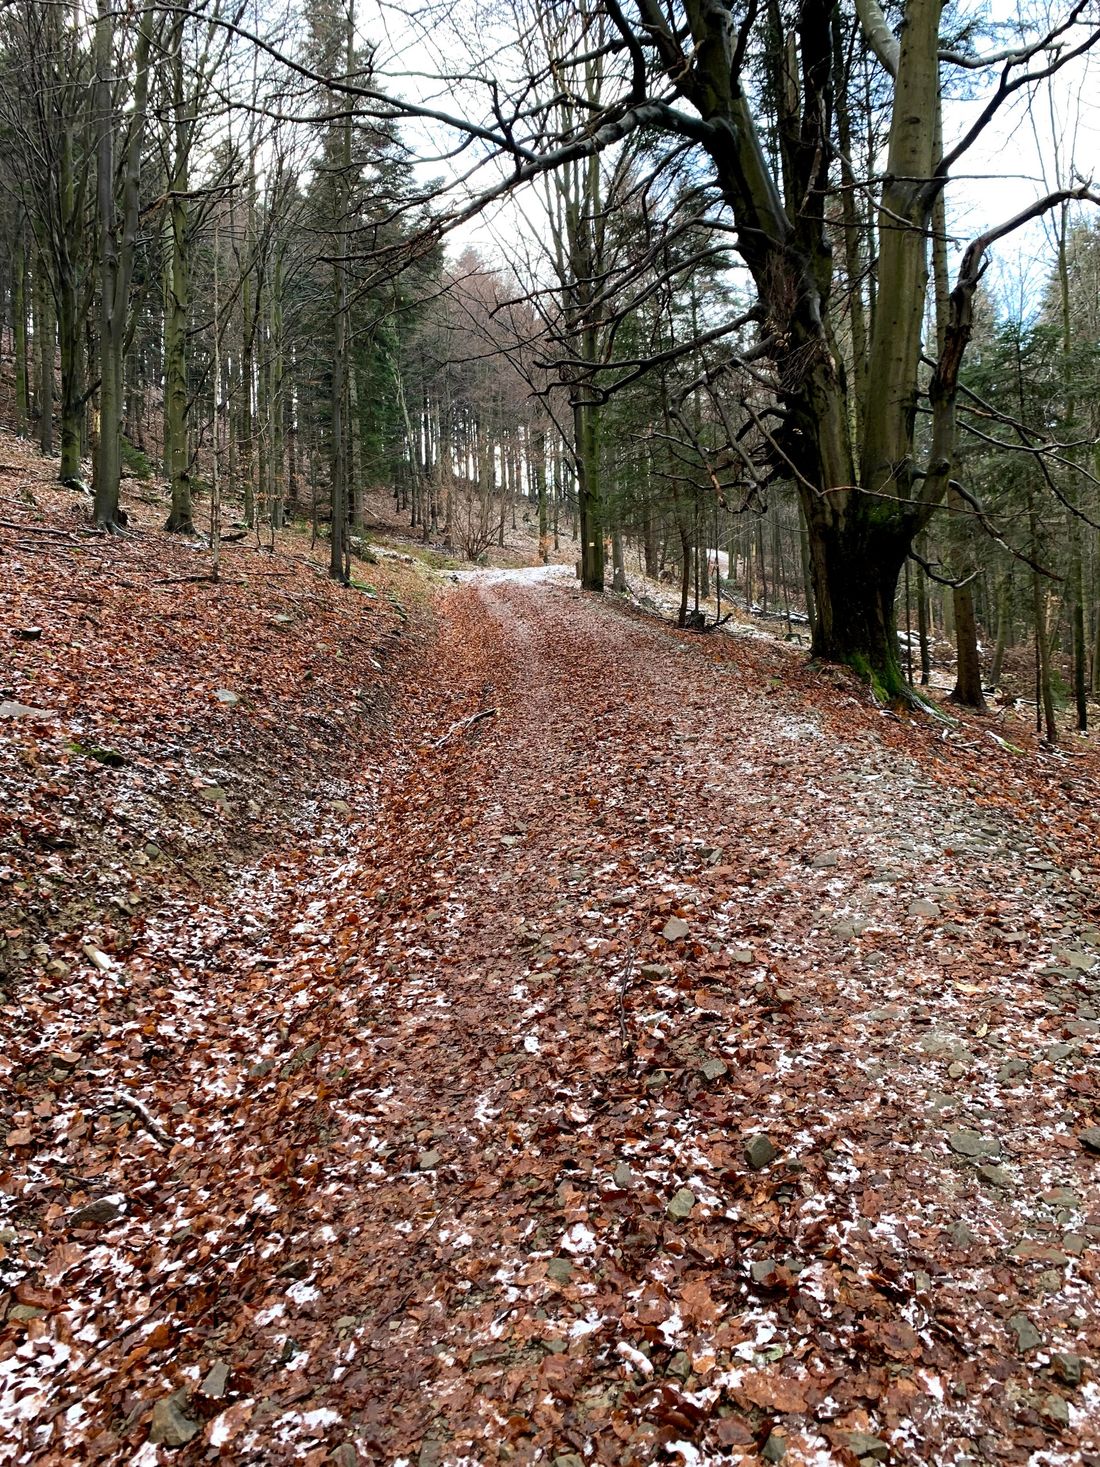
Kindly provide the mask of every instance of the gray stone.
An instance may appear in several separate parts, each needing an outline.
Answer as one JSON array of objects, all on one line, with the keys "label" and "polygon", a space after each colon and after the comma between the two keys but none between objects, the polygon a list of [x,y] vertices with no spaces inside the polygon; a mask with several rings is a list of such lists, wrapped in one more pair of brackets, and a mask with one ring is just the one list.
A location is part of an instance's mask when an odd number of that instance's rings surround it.
[{"label": "gray stone", "polygon": [[787,1441],[784,1435],[772,1430],[760,1453],[766,1462],[776,1464],[783,1460],[787,1452]]},{"label": "gray stone", "polygon": [[182,1391],[156,1401],[154,1406],[149,1439],[150,1443],[173,1447],[185,1445],[200,1431],[200,1424],[185,1415],[181,1407],[187,1396]]},{"label": "gray stone", "polygon": [[1050,1062],[1054,1063],[1064,1060],[1073,1054],[1076,1046],[1070,1042],[1061,1041],[1049,1047],[1045,1053],[1045,1058]]},{"label": "gray stone", "polygon": [[685,1380],[691,1375],[691,1360],[685,1351],[678,1351],[673,1356],[668,1365],[667,1374]]},{"label": "gray stone", "polygon": [[547,1276],[551,1279],[560,1283],[568,1283],[572,1276],[573,1266],[571,1259],[559,1256],[550,1259],[547,1265]]},{"label": "gray stone", "polygon": [[359,1461],[359,1454],[353,1443],[349,1442],[340,1443],[333,1451],[327,1459],[337,1467],[358,1467]]},{"label": "gray stone", "polygon": [[839,861],[838,855],[833,852],[824,852],[813,857],[810,863],[811,867],[815,869],[830,869],[836,867]]},{"label": "gray stone", "polygon": [[1071,968],[1080,972],[1089,972],[1097,961],[1096,954],[1084,953],[1073,950],[1058,952],[1059,961]]},{"label": "gray stone", "polygon": [[657,963],[647,963],[641,965],[639,970],[642,977],[654,980],[660,980],[668,978],[671,974],[671,970],[668,965]]},{"label": "gray stone", "polygon": [[753,1261],[750,1266],[750,1273],[755,1283],[763,1283],[776,1272],[777,1264],[774,1259],[767,1258]]},{"label": "gray stone", "polygon": [[687,1219],[691,1214],[697,1200],[693,1192],[687,1188],[679,1188],[669,1202],[666,1210],[669,1217],[677,1222]]},{"label": "gray stone", "polygon": [[422,1153],[418,1156],[417,1165],[419,1170],[424,1171],[434,1170],[439,1164],[442,1159],[441,1153],[436,1150],[430,1150]]},{"label": "gray stone", "polygon": [[225,790],[221,787],[217,785],[208,785],[200,788],[198,792],[200,798],[209,803],[216,804],[225,803],[228,797]]},{"label": "gray stone", "polygon": [[998,1070],[997,1075],[998,1082],[1005,1083],[1014,1080],[1023,1075],[1027,1074],[1029,1067],[1026,1062],[1018,1058],[1011,1058],[1003,1063]]},{"label": "gray stone", "polygon": [[757,1133],[745,1139],[744,1148],[746,1158],[752,1168],[759,1170],[771,1163],[779,1154],[778,1150],[768,1136],[763,1133]]},{"label": "gray stone", "polygon": [[910,916],[934,919],[941,917],[941,909],[936,903],[930,900],[921,898],[915,900],[910,903],[908,910]]},{"label": "gray stone", "polygon": [[1062,1247],[1066,1254],[1073,1256],[1081,1256],[1088,1246],[1088,1240],[1084,1235],[1070,1232],[1064,1235],[1062,1239]]},{"label": "gray stone", "polygon": [[1076,1386],[1082,1380],[1083,1362],[1079,1355],[1067,1352],[1057,1352],[1052,1355],[1051,1365],[1055,1375],[1067,1385]]},{"label": "gray stone", "polygon": [[1078,1139],[1081,1145],[1088,1151],[1095,1154],[1100,1154],[1100,1127],[1090,1127],[1078,1133]]},{"label": "gray stone", "polygon": [[617,1186],[624,1189],[633,1185],[635,1179],[631,1168],[628,1163],[624,1161],[620,1161],[616,1166],[613,1174],[614,1180]]},{"label": "gray stone", "polygon": [[556,1456],[553,1460],[552,1467],[585,1467],[583,1460],[577,1453],[566,1453]]},{"label": "gray stone", "polygon": [[969,1050],[965,1041],[961,1037],[945,1031],[931,1030],[920,1038],[918,1046],[922,1052],[934,1057],[943,1057],[969,1064],[974,1064],[974,1057]]},{"label": "gray stone", "polygon": [[970,1247],[974,1241],[973,1234],[966,1223],[960,1220],[949,1225],[945,1231],[956,1248],[963,1249]]},{"label": "gray stone", "polygon": [[45,1311],[40,1307],[18,1304],[13,1306],[8,1310],[7,1317],[8,1321],[25,1322],[42,1317]]},{"label": "gray stone", "polygon": [[1050,1393],[1045,1398],[1043,1404],[1043,1415],[1060,1426],[1068,1427],[1070,1423],[1068,1404],[1060,1394]]},{"label": "gray stone", "polygon": [[719,1079],[728,1073],[728,1066],[720,1059],[715,1057],[705,1061],[700,1068],[704,1078],[709,1081],[713,1081]]},{"label": "gray stone", "polygon": [[748,948],[734,948],[729,953],[729,957],[731,962],[739,964],[752,964],[755,960],[755,956],[752,950]]},{"label": "gray stone", "polygon": [[206,1396],[213,1399],[220,1399],[225,1393],[229,1376],[229,1367],[227,1363],[222,1361],[215,1361],[200,1385],[201,1392]]},{"label": "gray stone", "polygon": [[682,917],[671,917],[664,927],[662,935],[668,942],[674,942],[682,939],[688,935],[689,925]]},{"label": "gray stone", "polygon": [[1066,1027],[1067,1032],[1078,1037],[1090,1037],[1100,1033],[1100,1022],[1088,1019],[1078,1019],[1067,1022]]},{"label": "gray stone", "polygon": [[996,1157],[1000,1155],[1000,1143],[994,1138],[985,1137],[975,1131],[965,1128],[950,1133],[947,1139],[949,1147],[958,1155],[969,1158],[975,1158],[981,1156]]},{"label": "gray stone", "polygon": [[0,706],[0,719],[43,718],[53,716],[50,710],[41,709],[13,701],[1,701]]},{"label": "gray stone", "polygon": [[221,688],[216,691],[215,698],[221,703],[228,706],[234,706],[240,702],[240,698],[238,694],[230,689]]},{"label": "gray stone", "polygon": [[977,1169],[979,1178],[988,1185],[1002,1189],[1007,1189],[1012,1185],[1010,1176],[1000,1167],[989,1164],[984,1164]]},{"label": "gray stone", "polygon": [[1038,1348],[1042,1343],[1042,1336],[1027,1315],[1021,1312],[1012,1316],[1006,1321],[1007,1327],[1016,1337],[1016,1344],[1017,1352],[1021,1354],[1028,1353]]},{"label": "gray stone", "polygon": [[882,1439],[861,1431],[852,1431],[845,1434],[848,1447],[860,1459],[869,1458],[875,1461],[888,1461],[890,1451],[888,1443]]},{"label": "gray stone", "polygon": [[118,1200],[111,1198],[100,1198],[76,1209],[69,1215],[68,1222],[70,1226],[77,1227],[101,1226],[111,1223],[124,1215],[125,1208]]},{"label": "gray stone", "polygon": [[948,1068],[948,1074],[949,1078],[954,1079],[960,1078],[968,1072],[968,1066],[960,1061],[953,1061]]}]

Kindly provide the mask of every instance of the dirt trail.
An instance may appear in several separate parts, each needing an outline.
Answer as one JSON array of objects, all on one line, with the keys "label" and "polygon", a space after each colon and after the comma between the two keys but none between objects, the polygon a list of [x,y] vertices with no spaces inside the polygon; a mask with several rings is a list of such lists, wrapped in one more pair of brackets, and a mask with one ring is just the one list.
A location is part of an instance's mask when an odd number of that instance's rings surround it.
[{"label": "dirt trail", "polygon": [[[437,640],[405,687],[408,736],[355,807],[363,829],[339,849],[298,853],[248,876],[193,960],[175,950],[182,974],[157,1040],[188,1093],[165,1158],[146,1136],[148,1175],[121,1179],[142,1204],[70,1266],[68,1364],[85,1389],[47,1441],[26,1408],[21,1460],[94,1456],[150,1463],[170,1458],[146,1441],[151,1401],[180,1385],[179,1410],[201,1429],[172,1460],[325,1461],[399,1463],[754,1461],[786,1444],[786,1463],[1100,1461],[1100,1163],[1077,1140],[1096,1112],[1100,946],[1087,878],[1062,866],[1053,839],[946,788],[860,716],[845,735],[799,693],[776,685],[736,645],[672,634],[552,582],[494,577],[450,591]],[[223,1396],[197,1389],[216,1360],[230,1366]],[[144,1352],[112,1335],[140,1309]],[[175,938],[148,934],[145,962]],[[41,1379],[59,1396],[43,1339]]]}]

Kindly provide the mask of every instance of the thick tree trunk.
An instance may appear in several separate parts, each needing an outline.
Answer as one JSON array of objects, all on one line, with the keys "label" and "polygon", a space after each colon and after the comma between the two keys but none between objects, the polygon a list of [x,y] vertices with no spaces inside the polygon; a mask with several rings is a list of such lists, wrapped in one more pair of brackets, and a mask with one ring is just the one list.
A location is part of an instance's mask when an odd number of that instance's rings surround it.
[{"label": "thick tree trunk", "polygon": [[811,653],[816,657],[847,664],[868,680],[879,698],[909,697],[899,659],[896,612],[898,580],[910,546],[910,533],[892,522],[892,516],[877,517],[861,503],[862,511],[841,525],[815,522],[813,508],[808,507],[811,570],[816,613]]}]

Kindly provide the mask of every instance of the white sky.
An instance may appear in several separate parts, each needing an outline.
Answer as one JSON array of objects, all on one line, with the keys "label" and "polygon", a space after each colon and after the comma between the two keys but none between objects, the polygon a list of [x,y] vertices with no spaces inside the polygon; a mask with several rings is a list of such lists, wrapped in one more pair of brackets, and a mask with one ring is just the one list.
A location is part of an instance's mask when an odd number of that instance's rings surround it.
[{"label": "white sky", "polygon": [[[1052,87],[1039,87],[1033,101],[1022,95],[1007,105],[957,167],[947,194],[949,227],[957,256],[975,234],[1016,214],[1061,182],[1066,182],[1073,168],[1088,178],[1100,159],[1100,109],[1096,61],[1086,57],[1059,74]],[[479,111],[485,107],[485,87],[467,98],[444,75],[466,71],[471,53],[491,57],[481,75],[500,77],[503,88],[509,71],[518,66],[499,10],[491,22],[481,0],[456,0],[449,4],[411,0],[406,8],[379,0],[359,0],[357,14],[360,33],[376,45],[378,70],[403,96],[461,116],[470,103]],[[996,294],[1034,299],[1048,274],[1050,254],[1042,224],[1036,223],[996,245],[987,281]],[[469,244],[490,261],[508,257],[519,234],[540,215],[537,200],[527,197],[522,212],[507,202],[456,230],[448,243],[453,254]],[[978,111],[991,83],[972,101],[945,104],[945,138],[948,148]],[[405,141],[425,154],[440,149],[444,135],[438,128],[403,125]],[[985,8],[992,19],[1007,22],[1018,12],[1011,0],[994,0]],[[453,175],[455,166],[432,162],[420,168],[422,179]]]}]

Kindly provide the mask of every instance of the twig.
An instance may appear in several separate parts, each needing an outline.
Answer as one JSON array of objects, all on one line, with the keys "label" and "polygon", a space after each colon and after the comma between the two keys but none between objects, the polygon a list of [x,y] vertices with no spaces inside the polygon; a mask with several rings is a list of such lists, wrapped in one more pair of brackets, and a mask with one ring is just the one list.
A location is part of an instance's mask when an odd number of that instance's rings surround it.
[{"label": "twig", "polygon": [[51,536],[70,540],[74,543],[78,543],[72,536],[79,534],[90,536],[98,536],[101,532],[89,530],[66,530],[48,526],[39,526],[2,519],[0,523],[0,527],[26,533]]},{"label": "twig", "polygon": [[617,993],[617,1016],[619,1031],[621,1057],[628,1058],[632,1053],[633,1047],[629,1038],[625,1002],[626,995],[629,990],[634,961],[634,952],[632,947],[628,954],[626,963],[619,981]]},{"label": "twig", "polygon": [[445,744],[456,734],[465,732],[481,721],[497,715],[499,710],[495,707],[483,710],[466,717],[453,724],[446,734],[435,741],[432,747],[437,748],[441,747]]},{"label": "twig", "polygon": [[145,1130],[165,1149],[170,1149],[174,1143],[140,1100],[121,1090],[113,1092],[113,1099],[123,1107],[132,1111]]},{"label": "twig", "polygon": [[212,572],[197,574],[160,578],[150,582],[154,586],[209,582],[213,580]]}]

